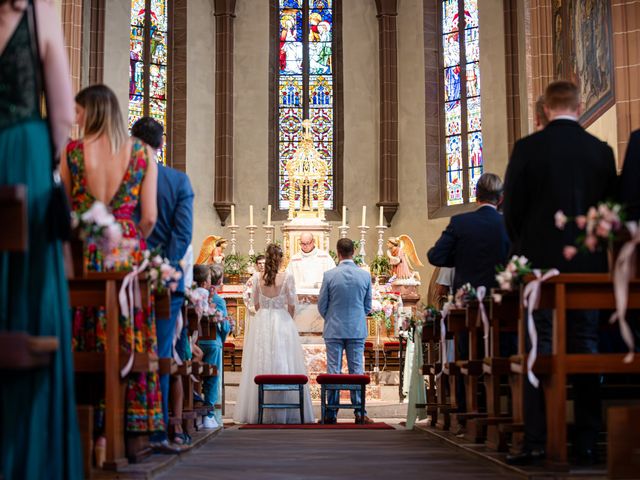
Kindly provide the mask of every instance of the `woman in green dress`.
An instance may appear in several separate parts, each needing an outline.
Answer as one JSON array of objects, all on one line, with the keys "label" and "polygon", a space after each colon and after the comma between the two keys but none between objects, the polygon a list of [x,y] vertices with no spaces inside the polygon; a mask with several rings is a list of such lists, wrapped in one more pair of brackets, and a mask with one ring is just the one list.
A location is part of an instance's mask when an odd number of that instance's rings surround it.
[{"label": "woman in green dress", "polygon": [[[73,120],[73,104],[71,87],[59,18],[52,1],[35,0],[39,49],[35,48],[29,25],[28,0],[0,0],[0,185],[26,184],[28,213],[28,250],[22,253],[0,252],[0,331],[26,332],[33,335],[54,336],[59,339],[59,347],[49,366],[22,372],[3,372],[0,384],[0,476],[9,479],[74,479],[82,477],[81,451],[77,424],[70,331],[71,326],[68,288],[65,276],[61,242],[51,237],[48,211],[53,187],[51,142],[58,149],[64,145]],[[38,49],[41,53],[44,87],[48,95],[52,137],[39,112],[38,76],[41,68],[36,56]]]}]

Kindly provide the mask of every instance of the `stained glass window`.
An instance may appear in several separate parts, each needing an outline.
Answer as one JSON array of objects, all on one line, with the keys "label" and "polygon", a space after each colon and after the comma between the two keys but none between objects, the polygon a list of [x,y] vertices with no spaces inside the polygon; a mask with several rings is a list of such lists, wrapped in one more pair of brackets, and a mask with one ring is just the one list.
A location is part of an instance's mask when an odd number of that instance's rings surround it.
[{"label": "stained glass window", "polygon": [[483,143],[481,127],[481,112],[479,52],[478,0],[442,0],[442,57],[444,96],[445,163],[446,171],[446,205],[457,205],[476,201],[476,184],[483,171]]},{"label": "stained glass window", "polygon": [[167,80],[168,58],[168,23],[167,8],[168,0],[131,0],[130,54],[129,101],[128,117],[129,129],[140,118],[144,116],[151,116],[161,123],[165,129],[163,148],[159,155],[158,160],[166,164],[167,158],[166,137],[167,123]]},{"label": "stained glass window", "polygon": [[[334,144],[335,140],[334,59],[334,0],[278,0],[278,82],[278,209],[285,210],[289,209],[287,164],[297,149],[302,133],[302,121],[308,117],[312,123],[311,129],[315,147],[328,165],[328,177],[325,187],[324,209],[334,210]],[[317,207],[318,191],[316,184],[312,189],[312,201]],[[300,201],[296,198],[296,207]]]}]

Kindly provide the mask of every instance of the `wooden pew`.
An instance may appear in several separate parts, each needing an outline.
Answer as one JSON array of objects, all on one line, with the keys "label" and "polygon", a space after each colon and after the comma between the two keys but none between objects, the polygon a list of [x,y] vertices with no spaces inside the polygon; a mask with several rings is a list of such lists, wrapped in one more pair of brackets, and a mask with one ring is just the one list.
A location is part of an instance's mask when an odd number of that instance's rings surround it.
[{"label": "wooden pew", "polygon": [[[436,363],[431,373],[436,376],[442,369],[442,373],[436,381],[437,401],[436,406],[438,409],[436,428],[443,430],[449,430],[451,427],[451,413],[456,412],[458,407],[456,397],[456,378],[460,374],[460,370],[455,361],[461,360],[459,353],[454,347],[454,361],[442,364],[441,361]],[[454,340],[455,346],[455,336],[461,332],[466,331],[466,309],[451,309],[446,319],[446,340]]]},{"label": "wooden pew", "polygon": [[[545,391],[547,430],[547,438],[546,453],[548,466],[552,468],[568,469],[566,415],[567,388],[567,376],[573,374],[640,373],[640,355],[636,355],[631,363],[623,363],[624,354],[569,354],[566,350],[566,334],[567,330],[566,317],[567,310],[610,310],[615,308],[615,301],[610,274],[562,274],[548,280],[542,284],[539,309],[554,309],[552,348],[552,355],[539,355],[533,370],[540,379]],[[525,382],[526,366],[524,359],[524,338],[526,326],[526,317],[524,311],[519,323],[519,340],[520,356],[511,363],[512,372],[522,375]],[[640,309],[640,279],[633,279],[629,286],[628,309]]]},{"label": "wooden pew", "polygon": [[[70,307],[104,306],[106,319],[106,339],[104,352],[74,352],[75,373],[104,373],[106,458],[104,468],[113,470],[127,465],[125,450],[125,380],[120,378],[120,369],[127,363],[129,355],[121,352],[119,336],[119,316],[118,293],[121,282],[126,275],[125,271],[111,273],[88,273],[82,278],[75,278],[69,281],[70,299]],[[146,353],[134,353],[132,372],[155,372],[159,367],[158,355]],[[148,285],[144,278],[141,282],[141,289],[144,305],[148,300]]]},{"label": "wooden pew", "polygon": [[418,408],[426,408],[428,417],[428,423],[431,427],[436,425],[438,410],[437,404],[438,400],[438,396],[436,388],[436,367],[439,357],[439,348],[437,348],[440,338],[440,321],[423,325],[422,335],[424,362],[422,368],[423,376],[426,376],[426,395],[427,401],[426,405],[417,405]]},{"label": "wooden pew", "polygon": [[[484,425],[474,420],[487,416],[486,412],[481,412],[478,404],[479,384],[479,378],[483,372],[483,360],[484,354],[482,345],[483,327],[479,313],[479,304],[476,300],[467,305],[465,323],[468,336],[468,358],[455,361],[464,380],[465,389],[466,411],[458,411],[452,415],[452,424],[464,428],[464,438],[473,443],[478,443],[484,439]],[[488,299],[485,299],[486,311],[489,311]]]},{"label": "wooden pew", "polygon": [[[509,433],[513,433],[514,428],[500,427],[504,425],[512,426],[514,422],[511,412],[503,412],[500,407],[501,391],[507,382],[503,380],[510,375],[510,358],[501,356],[500,347],[500,333],[517,333],[518,321],[520,314],[520,297],[519,292],[510,292],[494,291],[501,295],[502,299],[499,304],[491,299],[489,313],[490,331],[489,346],[490,350],[485,356],[483,363],[484,382],[486,394],[487,418],[476,421],[487,425],[486,442],[487,447],[498,451],[506,451]],[[521,419],[521,399],[515,402],[520,409],[518,413]],[[515,442],[519,442],[517,436]]]},{"label": "wooden pew", "polygon": [[[0,370],[4,371],[15,370],[23,371],[47,366],[50,362],[53,355],[59,347],[58,338],[53,336],[34,336],[25,332],[9,331],[0,331]],[[0,224],[5,228],[0,238],[0,252],[26,252],[28,244],[27,189],[25,185],[1,185],[0,190]]]}]

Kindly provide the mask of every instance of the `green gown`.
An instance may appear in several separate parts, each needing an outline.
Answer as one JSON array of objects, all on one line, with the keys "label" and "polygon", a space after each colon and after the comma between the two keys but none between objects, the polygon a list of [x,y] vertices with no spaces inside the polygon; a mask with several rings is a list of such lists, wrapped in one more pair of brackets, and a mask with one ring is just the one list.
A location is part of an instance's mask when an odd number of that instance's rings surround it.
[{"label": "green gown", "polygon": [[50,239],[47,211],[52,190],[51,157],[50,139],[46,123],[39,117],[36,81],[37,66],[31,45],[26,14],[0,56],[0,185],[24,184],[27,188],[28,203],[29,241],[27,253],[0,252],[0,331],[22,331],[35,335],[54,336],[59,339],[59,349],[48,367],[21,372],[0,371],[0,476],[8,479],[78,479],[83,475],[74,390],[74,375],[71,347],[71,323],[68,288],[64,272],[61,242]]}]

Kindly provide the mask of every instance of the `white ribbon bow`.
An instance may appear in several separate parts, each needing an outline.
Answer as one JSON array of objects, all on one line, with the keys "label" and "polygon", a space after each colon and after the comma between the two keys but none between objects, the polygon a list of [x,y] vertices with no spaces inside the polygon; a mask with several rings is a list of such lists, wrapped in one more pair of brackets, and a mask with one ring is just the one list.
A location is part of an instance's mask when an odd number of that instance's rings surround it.
[{"label": "white ribbon bow", "polygon": [[173,358],[178,366],[183,364],[182,360],[178,354],[176,347],[177,342],[181,334],[183,329],[184,321],[182,313],[182,308],[180,308],[177,318],[176,322],[176,326],[174,331],[172,343],[172,348]]},{"label": "white ribbon bow", "polygon": [[483,301],[485,297],[486,293],[486,286],[479,286],[476,290],[476,296],[479,303],[479,313],[483,326],[484,352],[484,356],[489,356],[489,338],[490,326],[487,315],[485,307]]},{"label": "white ribbon bow", "polygon": [[133,366],[135,355],[135,323],[134,319],[135,307],[141,308],[142,304],[140,288],[138,276],[141,272],[145,270],[149,261],[145,259],[142,264],[127,274],[123,280],[121,288],[119,292],[119,302],[122,315],[128,315],[128,319],[130,323],[132,334],[131,349],[129,358],[126,364],[121,370],[120,374],[122,378],[126,377],[130,372]]},{"label": "white ribbon bow", "polygon": [[537,347],[538,341],[537,332],[533,316],[533,311],[538,307],[540,298],[541,284],[550,278],[559,275],[559,270],[555,269],[551,269],[543,275],[539,269],[534,269],[533,273],[537,279],[530,282],[525,286],[523,302],[524,307],[527,308],[527,325],[531,346],[527,361],[527,374],[529,382],[537,389],[539,385],[539,381],[533,372],[533,368],[537,357]]},{"label": "white ribbon bow", "polygon": [[609,319],[611,325],[617,320],[619,323],[620,332],[621,336],[629,350],[623,361],[627,363],[633,362],[635,345],[633,334],[626,320],[626,312],[628,303],[629,285],[631,278],[635,277],[636,257],[636,249],[640,241],[640,233],[638,226],[635,222],[628,222],[627,227],[632,236],[631,240],[624,244],[616,260],[613,272],[613,279],[614,293],[616,304],[616,310]]},{"label": "white ribbon bow", "polygon": [[440,336],[441,363],[442,363],[440,372],[436,373],[436,378],[439,378],[443,374],[444,367],[447,362],[446,334],[446,318],[452,305],[449,301],[443,305],[441,312],[440,330]]}]

